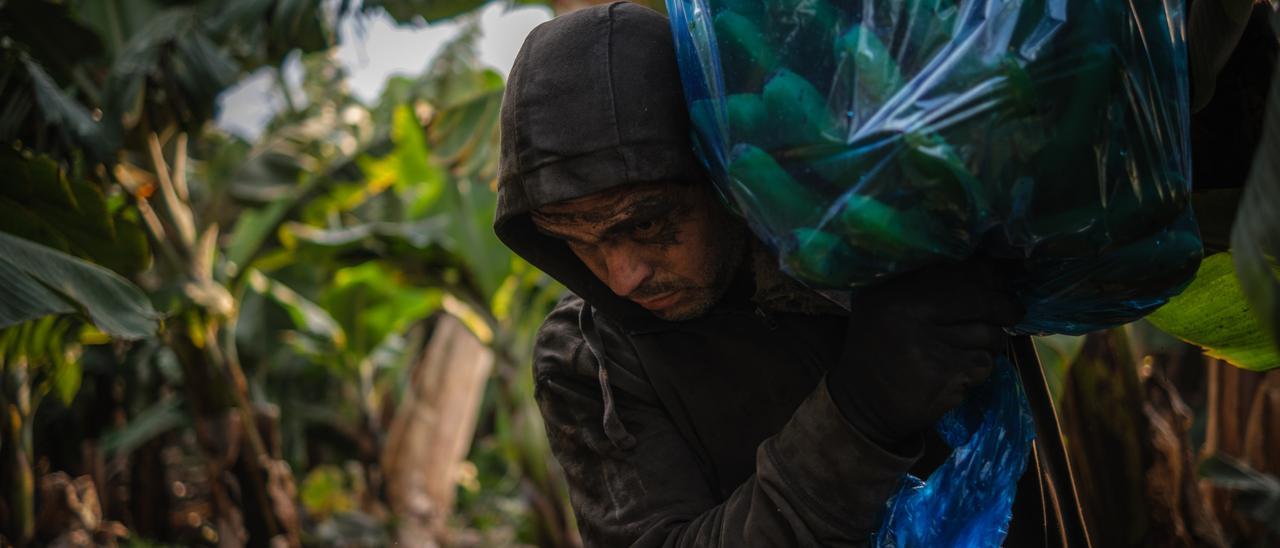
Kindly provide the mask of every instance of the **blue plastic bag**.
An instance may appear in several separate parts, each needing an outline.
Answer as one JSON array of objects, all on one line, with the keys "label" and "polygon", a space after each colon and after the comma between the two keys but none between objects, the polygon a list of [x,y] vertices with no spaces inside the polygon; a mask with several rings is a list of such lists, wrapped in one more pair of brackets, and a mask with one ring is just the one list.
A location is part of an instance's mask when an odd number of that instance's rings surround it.
[{"label": "blue plastic bag", "polygon": [[944,416],[936,427],[954,453],[924,481],[908,475],[900,492],[889,501],[883,524],[875,537],[875,545],[883,548],[936,546],[959,547],[998,547],[1005,538],[1018,482],[1025,470],[1035,429],[1024,391],[1011,363],[1001,357],[993,374],[984,385],[975,389],[965,404]]},{"label": "blue plastic bag", "polygon": [[1181,1],[1120,2],[1113,0],[667,0],[698,150],[724,197],[777,253],[785,271],[810,285],[826,289],[854,288],[926,265],[980,254],[1013,264],[1015,287],[1028,313],[1018,332],[1078,334],[1133,321],[1158,307],[1183,288],[1197,268],[1203,249],[1189,206],[1189,102]]},{"label": "blue plastic bag", "polygon": [[[1190,211],[1189,112],[1183,3],[1175,0],[667,0],[698,151],[723,197],[775,251],[787,273],[817,288],[851,289],[931,264],[979,254],[1014,265],[1014,287],[1028,312],[1017,332],[1079,334],[1132,321],[1157,308],[1187,285],[1203,254],[1199,233]],[[882,546],[998,546],[1002,541],[1034,431],[1024,394],[1011,367],[1003,362],[981,393],[938,423],[955,452],[926,482],[909,481],[891,503],[875,542]]]}]

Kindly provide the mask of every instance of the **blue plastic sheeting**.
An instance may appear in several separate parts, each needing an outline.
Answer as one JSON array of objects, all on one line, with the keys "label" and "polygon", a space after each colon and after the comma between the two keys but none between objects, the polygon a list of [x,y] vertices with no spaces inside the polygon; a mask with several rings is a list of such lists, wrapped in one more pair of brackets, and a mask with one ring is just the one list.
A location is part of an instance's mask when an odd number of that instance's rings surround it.
[{"label": "blue plastic sheeting", "polygon": [[698,149],[723,196],[777,253],[785,271],[817,288],[851,289],[934,263],[981,255],[1006,265],[1028,313],[1018,332],[1079,334],[1132,321],[1157,308],[1186,285],[1202,257],[1201,240],[1189,206],[1189,106],[1182,2],[1095,0],[669,0],[668,5]]},{"label": "blue plastic sheeting", "polygon": [[953,450],[952,456],[925,481],[906,475],[903,487],[889,503],[883,524],[873,540],[878,547],[912,547],[935,546],[962,547],[999,547],[1005,538],[1018,482],[1025,470],[1035,432],[1025,393],[1011,363],[1002,357],[989,381],[974,391],[963,406],[948,413],[937,425],[937,430]]}]

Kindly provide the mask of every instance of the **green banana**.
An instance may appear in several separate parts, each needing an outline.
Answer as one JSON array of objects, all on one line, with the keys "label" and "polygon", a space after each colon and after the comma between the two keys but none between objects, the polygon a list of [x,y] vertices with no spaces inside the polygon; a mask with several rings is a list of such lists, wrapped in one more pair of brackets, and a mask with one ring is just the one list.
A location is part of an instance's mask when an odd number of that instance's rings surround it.
[{"label": "green banana", "polygon": [[765,85],[763,95],[764,104],[770,117],[769,123],[781,144],[786,147],[798,147],[832,141],[837,127],[827,107],[825,98],[812,84],[799,75],[784,68],[777,71]]},{"label": "green banana", "polygon": [[839,64],[852,64],[852,73],[842,72],[842,76],[846,75],[854,81],[859,96],[854,105],[854,109],[873,108],[883,104],[903,86],[903,78],[888,49],[872,30],[863,25],[855,25],[847,32],[837,37],[834,44],[835,56]]},{"label": "green banana", "polygon": [[726,97],[726,104],[729,129],[731,133],[731,138],[736,142],[746,142],[767,150],[773,148],[779,144],[776,135],[776,129],[770,122],[767,108],[762,97],[757,94],[734,94]]},{"label": "green banana", "polygon": [[716,11],[717,15],[727,12],[731,12],[742,16],[751,21],[767,21],[765,13],[766,8],[763,0],[724,0],[715,3],[714,8]]},{"label": "green banana", "polygon": [[921,66],[940,51],[953,37],[953,30],[959,10],[958,3],[953,0],[909,0],[903,19],[907,22],[906,43],[910,49],[912,64]]},{"label": "green banana", "polygon": [[956,220],[967,225],[972,221],[979,221],[990,214],[991,209],[987,199],[988,193],[981,183],[966,167],[963,161],[953,147],[937,134],[927,134],[907,133],[903,138],[905,149],[899,157],[905,175],[922,195],[929,197],[930,205],[939,210],[948,210],[956,216]]},{"label": "green banana", "polygon": [[1021,61],[1017,56],[1010,54],[1005,57],[1002,63],[1009,105],[1015,115],[1029,115],[1035,112],[1036,85]]},{"label": "green banana", "polygon": [[830,54],[830,46],[835,37],[841,33],[842,23],[848,19],[841,11],[825,0],[763,0],[768,19],[767,30],[771,42],[780,54],[781,64],[811,81],[826,84],[831,83],[834,69],[834,60]]},{"label": "green banana", "polygon": [[764,33],[747,17],[731,11],[724,11],[714,17],[713,23],[719,45],[720,58],[725,82],[732,86],[731,93],[759,90],[764,81],[778,66],[778,58],[775,48],[767,40]]},{"label": "green banana", "polygon": [[842,238],[825,231],[806,228],[798,228],[791,232],[795,247],[788,253],[784,253],[784,266],[786,271],[806,282],[819,287],[832,288],[846,288],[857,276],[857,266],[860,262],[855,258],[855,252]]},{"label": "green banana", "polygon": [[906,258],[918,255],[945,252],[949,255],[964,253],[956,250],[942,248],[942,243],[952,239],[951,235],[927,212],[917,208],[896,208],[869,196],[853,194],[848,200],[839,215],[839,225],[848,239],[856,244]]},{"label": "green banana", "polygon": [[796,181],[764,150],[749,144],[738,144],[733,149],[728,169],[730,179],[742,193],[738,198],[751,203],[751,210],[761,215],[768,228],[775,233],[780,233],[793,227],[811,225],[821,217],[823,201],[805,186]]}]

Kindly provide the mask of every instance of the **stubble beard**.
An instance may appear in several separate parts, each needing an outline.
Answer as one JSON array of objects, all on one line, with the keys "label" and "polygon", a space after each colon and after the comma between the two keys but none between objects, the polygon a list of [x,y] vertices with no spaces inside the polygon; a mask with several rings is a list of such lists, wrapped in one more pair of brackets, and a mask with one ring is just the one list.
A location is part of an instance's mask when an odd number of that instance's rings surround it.
[{"label": "stubble beard", "polygon": [[[722,227],[711,241],[717,243],[715,258],[708,266],[711,271],[711,283],[705,287],[686,289],[688,294],[681,303],[670,310],[653,312],[655,316],[667,321],[685,321],[694,319],[703,315],[722,299],[732,284],[735,276],[742,267],[745,260],[748,234],[745,224],[726,211],[718,211],[717,227]],[[717,203],[716,208],[722,208]]]}]

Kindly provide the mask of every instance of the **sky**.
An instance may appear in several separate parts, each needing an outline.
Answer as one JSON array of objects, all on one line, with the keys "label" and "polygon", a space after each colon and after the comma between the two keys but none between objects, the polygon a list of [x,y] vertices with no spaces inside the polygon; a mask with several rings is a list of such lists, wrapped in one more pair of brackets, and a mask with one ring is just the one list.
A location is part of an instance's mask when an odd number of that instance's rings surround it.
[{"label": "sky", "polygon": [[[392,18],[380,11],[372,15],[345,18],[338,28],[340,43],[335,56],[347,68],[351,93],[368,104],[378,97],[386,80],[394,74],[417,75],[424,70],[443,45],[459,33],[460,23],[447,21],[431,24],[397,26]],[[272,70],[264,67],[219,96],[219,113],[215,122],[220,128],[253,141],[274,114],[284,107],[284,100],[278,90]],[[506,76],[526,35],[537,25],[551,18],[551,10],[541,6],[510,6],[503,2],[492,2],[482,9],[480,16],[482,36],[478,46],[481,61]],[[286,61],[284,75],[292,88],[301,81],[301,68],[296,56]]]}]

